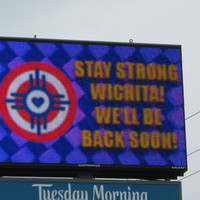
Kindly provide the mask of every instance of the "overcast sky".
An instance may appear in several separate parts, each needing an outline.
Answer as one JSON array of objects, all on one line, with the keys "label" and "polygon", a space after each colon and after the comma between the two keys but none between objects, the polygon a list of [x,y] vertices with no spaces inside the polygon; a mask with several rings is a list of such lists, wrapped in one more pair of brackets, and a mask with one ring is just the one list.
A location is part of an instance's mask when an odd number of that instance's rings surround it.
[{"label": "overcast sky", "polygon": [[[200,41],[200,14],[199,10],[200,4],[198,0],[170,0],[166,1],[154,0],[99,0],[101,1],[90,0],[0,0],[0,36],[23,37],[32,37],[36,34],[38,38],[66,39],[85,40],[106,41],[127,42],[132,38],[134,42],[141,43],[182,44],[182,50],[184,86],[185,106],[185,114],[186,118],[199,111],[200,111],[200,85],[199,81],[200,73],[199,55]],[[200,195],[199,183],[200,173],[194,175],[187,178],[187,176],[200,170],[200,151],[188,157],[188,165],[189,169],[185,176],[186,178],[182,180],[183,196],[183,200],[198,199]],[[186,119],[187,141],[187,148],[188,154],[200,148],[200,134],[199,130],[200,118],[199,114],[187,120]]]}]

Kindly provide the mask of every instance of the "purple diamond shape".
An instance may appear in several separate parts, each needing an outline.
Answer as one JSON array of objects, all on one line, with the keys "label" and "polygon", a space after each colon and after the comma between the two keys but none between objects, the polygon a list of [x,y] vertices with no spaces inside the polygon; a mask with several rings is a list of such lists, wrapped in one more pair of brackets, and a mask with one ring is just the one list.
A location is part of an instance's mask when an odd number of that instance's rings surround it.
[{"label": "purple diamond shape", "polygon": [[68,62],[63,66],[63,69],[72,80],[76,79],[75,78],[74,71],[74,64],[75,60],[73,59]]},{"label": "purple diamond shape", "polygon": [[46,56],[41,62],[54,66],[54,64],[50,61],[52,60],[49,60]]},{"label": "purple diamond shape", "polygon": [[161,154],[155,151],[151,151],[146,155],[144,157],[145,161],[150,165],[166,165],[166,162],[165,159],[160,155]]},{"label": "purple diamond shape", "polygon": [[9,156],[8,153],[6,153],[4,149],[0,147],[0,162],[4,162]]},{"label": "purple diamond shape", "polygon": [[10,47],[15,53],[17,56],[24,56],[31,48],[27,42],[7,42]]},{"label": "purple diamond shape", "polygon": [[42,163],[60,163],[60,161],[61,159],[59,154],[52,148],[50,149],[49,149],[45,152],[39,157],[39,161]]},{"label": "purple diamond shape", "polygon": [[106,152],[106,151],[102,150],[98,152],[93,156],[93,162],[96,164],[113,164],[114,162],[113,158]]},{"label": "purple diamond shape", "polygon": [[67,155],[66,159],[67,163],[71,163],[76,164],[74,163],[80,164],[87,163],[87,158],[83,153],[81,150],[77,149],[73,150],[70,154]]},{"label": "purple diamond shape", "polygon": [[47,142],[42,143],[45,145],[45,146],[49,148],[51,146],[56,142],[58,142],[56,141],[60,138],[55,139]]},{"label": "purple diamond shape", "polygon": [[172,104],[173,102],[173,105],[181,106],[183,103],[183,97],[182,88],[181,86],[179,87],[174,88],[167,93],[167,97]]},{"label": "purple diamond shape", "polygon": [[35,43],[35,44],[42,54],[47,57],[51,56],[56,50],[57,49],[55,45],[56,44],[50,43]]},{"label": "purple diamond shape", "polygon": [[82,45],[78,45],[77,43],[77,45],[73,44],[74,45],[68,44],[62,44],[62,46],[66,52],[70,55],[71,59],[73,57],[75,57],[81,53],[83,49]]},{"label": "purple diamond shape", "polygon": [[155,48],[141,48],[140,51],[141,55],[145,61],[149,62],[153,61],[153,59],[157,57],[162,51],[161,49]]},{"label": "purple diamond shape", "polygon": [[28,147],[25,147],[21,149],[11,157],[11,160],[14,162],[20,162],[29,163],[33,161],[35,157],[33,153],[32,153]]},{"label": "purple diamond shape", "polygon": [[140,163],[140,162],[134,154],[129,150],[127,151],[126,151],[119,155],[119,157],[118,157],[121,163],[121,164],[128,165],[139,165]]},{"label": "purple diamond shape", "polygon": [[81,145],[81,131],[76,127],[74,128],[68,132],[65,136],[65,137],[68,141],[73,147],[77,147]]},{"label": "purple diamond shape", "polygon": [[8,63],[8,66],[11,70],[15,68],[20,65],[24,64],[26,62],[20,57],[16,57],[16,58],[12,60],[12,61]]},{"label": "purple diamond shape", "polygon": [[85,93],[81,88],[76,82],[73,82],[72,84],[76,93],[77,98],[80,99]]},{"label": "purple diamond shape", "polygon": [[3,126],[0,125],[0,140],[1,140],[8,135],[6,131]]},{"label": "purple diamond shape", "polygon": [[178,128],[183,128],[184,124],[184,113],[182,108],[177,108],[179,109],[175,109],[169,113],[167,117],[170,122],[175,126]]},{"label": "purple diamond shape", "polygon": [[14,133],[11,133],[11,137],[13,141],[17,144],[18,147],[22,147],[26,142],[27,144],[27,140],[24,139],[20,137]]},{"label": "purple diamond shape", "polygon": [[186,139],[185,141],[185,135],[183,131],[176,131],[176,130],[173,132],[177,133],[178,148],[180,150],[181,150],[185,151],[186,143],[185,144]]},{"label": "purple diamond shape", "polygon": [[73,123],[73,125],[75,125],[80,122],[80,121],[86,117],[86,116],[82,110],[78,107],[77,114]]},{"label": "purple diamond shape", "polygon": [[170,156],[169,157],[169,158],[173,163],[175,166],[186,166],[186,154],[185,153],[181,151],[178,151],[174,153]]},{"label": "purple diamond shape", "polygon": [[108,53],[109,49],[109,47],[107,46],[101,46],[93,45],[89,45],[89,49],[93,55],[96,59],[100,59],[101,58]]},{"label": "purple diamond shape", "polygon": [[175,63],[180,62],[181,56],[180,58],[181,54],[180,49],[167,49],[165,52],[166,57],[168,58],[171,63]]},{"label": "purple diamond shape", "polygon": [[121,60],[125,60],[133,54],[136,50],[134,47],[115,47],[115,51],[117,54],[121,59]]}]

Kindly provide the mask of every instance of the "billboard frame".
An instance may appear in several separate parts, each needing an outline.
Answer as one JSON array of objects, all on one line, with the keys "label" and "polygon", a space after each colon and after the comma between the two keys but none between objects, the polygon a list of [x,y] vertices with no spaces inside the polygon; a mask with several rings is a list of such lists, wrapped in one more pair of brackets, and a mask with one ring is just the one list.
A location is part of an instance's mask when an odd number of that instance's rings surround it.
[{"label": "billboard frame", "polygon": [[[175,179],[179,176],[182,176],[187,169],[187,163],[185,167],[178,167],[174,166],[170,167],[166,166],[144,166],[142,165],[136,166],[106,165],[84,164],[75,165],[73,164],[52,164],[30,163],[0,163],[0,176],[33,176],[66,177],[64,176],[75,177],[84,176],[118,178],[130,178],[155,179],[161,179],[159,178],[168,179]],[[38,38],[28,38],[6,37],[0,37],[0,41],[32,42],[47,43],[70,44],[93,45],[124,46],[129,47],[133,46],[136,47],[144,47],[159,48],[181,48],[181,45],[163,44],[157,44],[135,43],[113,42],[93,41],[71,40],[48,39]],[[182,57],[181,60],[182,63]]]}]

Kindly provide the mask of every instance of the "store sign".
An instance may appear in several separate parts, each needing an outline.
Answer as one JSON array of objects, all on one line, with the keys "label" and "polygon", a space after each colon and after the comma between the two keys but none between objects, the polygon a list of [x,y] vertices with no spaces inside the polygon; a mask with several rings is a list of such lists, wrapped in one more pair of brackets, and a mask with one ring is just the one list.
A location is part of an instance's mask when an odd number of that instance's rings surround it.
[{"label": "store sign", "polygon": [[31,180],[10,180],[12,181],[2,179],[0,182],[0,195],[2,199],[9,200],[17,199],[24,200],[84,200],[161,200],[181,200],[181,196],[180,189],[181,189],[180,182],[161,182],[139,181],[135,182],[129,181],[89,181],[91,180],[83,181],[51,180],[40,180],[38,181],[33,179]]}]

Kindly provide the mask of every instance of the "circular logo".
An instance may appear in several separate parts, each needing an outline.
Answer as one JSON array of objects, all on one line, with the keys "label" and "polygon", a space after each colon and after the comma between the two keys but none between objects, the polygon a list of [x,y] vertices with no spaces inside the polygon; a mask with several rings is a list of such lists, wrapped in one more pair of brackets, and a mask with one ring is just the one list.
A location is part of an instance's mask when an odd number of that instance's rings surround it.
[{"label": "circular logo", "polygon": [[48,64],[34,62],[30,62],[19,66],[10,72],[8,74],[2,82],[0,100],[2,116],[4,121],[13,132],[22,137],[30,141],[41,142],[52,140],[57,138],[65,133],[71,126],[76,114],[77,102],[75,93],[70,81],[68,79],[65,74],[56,68]]}]

